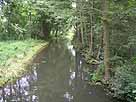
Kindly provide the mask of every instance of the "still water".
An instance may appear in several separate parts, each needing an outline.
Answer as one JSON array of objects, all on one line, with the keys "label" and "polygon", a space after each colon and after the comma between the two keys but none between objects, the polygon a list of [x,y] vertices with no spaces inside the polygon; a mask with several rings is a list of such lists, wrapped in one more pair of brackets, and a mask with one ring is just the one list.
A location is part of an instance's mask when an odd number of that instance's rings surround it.
[{"label": "still water", "polygon": [[102,87],[100,86],[90,86],[88,83],[88,75],[86,69],[87,71],[88,66],[83,62],[78,53],[73,50],[72,46],[68,44],[63,42],[59,43],[56,42],[51,44],[50,43],[49,47],[42,51],[34,61],[34,62],[31,67],[32,67],[32,70],[21,78],[16,81],[16,83],[7,85],[6,87],[1,89],[0,92],[0,102],[112,102],[110,97],[106,95],[106,93]]}]

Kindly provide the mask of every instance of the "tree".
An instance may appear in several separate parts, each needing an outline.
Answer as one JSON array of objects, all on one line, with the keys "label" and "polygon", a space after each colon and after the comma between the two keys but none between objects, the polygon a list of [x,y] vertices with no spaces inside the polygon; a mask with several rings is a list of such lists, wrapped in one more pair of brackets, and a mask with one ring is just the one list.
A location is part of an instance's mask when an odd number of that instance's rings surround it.
[{"label": "tree", "polygon": [[104,49],[104,60],[105,72],[105,76],[104,77],[106,81],[109,80],[110,76],[110,56],[109,41],[109,21],[108,14],[109,6],[108,8],[109,4],[108,0],[102,0],[103,6],[103,32],[104,30],[103,35],[104,33],[103,40],[104,45],[103,43],[104,47],[103,45]]}]

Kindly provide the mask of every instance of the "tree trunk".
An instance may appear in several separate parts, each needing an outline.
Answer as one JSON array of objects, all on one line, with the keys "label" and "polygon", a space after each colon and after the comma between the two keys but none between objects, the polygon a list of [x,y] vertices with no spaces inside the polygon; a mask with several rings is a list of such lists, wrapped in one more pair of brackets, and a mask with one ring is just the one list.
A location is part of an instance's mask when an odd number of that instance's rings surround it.
[{"label": "tree trunk", "polygon": [[103,36],[104,50],[104,59],[105,73],[105,77],[104,75],[105,81],[108,81],[110,77],[110,57],[109,42],[109,29],[108,14],[108,4],[109,6],[108,0],[102,0],[103,6],[103,28],[104,32]]},{"label": "tree trunk", "polygon": [[93,0],[91,2],[92,6],[91,4],[91,11],[92,11],[90,15],[91,25],[90,40],[90,45],[89,43],[90,47],[90,51],[93,56],[93,4],[94,6]]},{"label": "tree trunk", "polygon": [[80,24],[81,36],[82,45],[84,45],[84,32],[83,25],[84,27],[83,22],[82,12],[80,15],[80,21],[81,19]]}]

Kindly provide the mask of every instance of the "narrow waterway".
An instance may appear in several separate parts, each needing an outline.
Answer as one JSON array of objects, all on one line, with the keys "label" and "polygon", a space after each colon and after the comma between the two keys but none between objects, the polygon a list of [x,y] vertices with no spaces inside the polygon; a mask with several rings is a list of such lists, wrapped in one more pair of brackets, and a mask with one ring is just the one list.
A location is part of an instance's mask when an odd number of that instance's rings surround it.
[{"label": "narrow waterway", "polygon": [[59,43],[55,42],[55,43],[50,44],[48,48],[41,52],[35,60],[31,67],[32,67],[32,71],[31,71],[27,74],[18,80],[17,80],[15,84],[12,84],[8,85],[0,90],[0,102],[112,102],[110,97],[106,95],[106,93],[102,87],[100,86],[90,86],[88,83],[88,75],[86,69],[87,71],[88,66],[82,62],[82,61],[79,54],[73,50],[72,46],[68,45],[68,44],[63,42]]}]

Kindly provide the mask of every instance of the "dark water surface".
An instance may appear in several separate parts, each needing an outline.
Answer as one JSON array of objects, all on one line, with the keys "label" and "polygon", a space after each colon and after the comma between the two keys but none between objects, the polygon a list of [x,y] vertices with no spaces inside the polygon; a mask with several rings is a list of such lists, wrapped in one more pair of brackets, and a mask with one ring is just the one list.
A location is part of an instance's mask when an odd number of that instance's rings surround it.
[{"label": "dark water surface", "polygon": [[18,80],[17,80],[15,84],[9,85],[8,85],[4,88],[0,90],[0,102],[112,102],[110,97],[106,95],[106,94],[103,88],[99,86],[91,86],[87,83],[88,77],[87,70],[86,72],[87,67],[82,61],[79,54],[74,51],[71,46],[67,44],[62,42],[63,43],[54,43],[50,44],[48,48],[41,52],[41,54],[37,57],[32,66],[32,71]]}]

